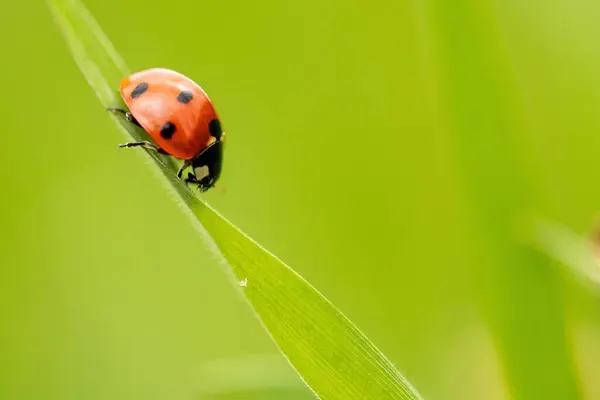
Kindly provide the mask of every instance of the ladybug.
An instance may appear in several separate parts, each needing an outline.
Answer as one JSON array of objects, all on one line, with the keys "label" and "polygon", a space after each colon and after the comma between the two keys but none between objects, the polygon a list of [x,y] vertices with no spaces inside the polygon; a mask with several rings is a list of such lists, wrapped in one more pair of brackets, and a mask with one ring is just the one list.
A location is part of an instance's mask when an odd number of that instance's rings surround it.
[{"label": "ladybug", "polygon": [[120,93],[129,111],[119,108],[107,108],[108,111],[123,114],[127,120],[144,129],[154,141],[130,142],[119,145],[120,149],[141,146],[183,160],[183,163],[176,175],[181,179],[184,169],[191,167],[193,172],[188,173],[185,183],[196,184],[202,192],[214,186],[221,173],[224,133],[218,116],[211,101],[201,87],[189,78],[177,72],[162,68],[153,68],[137,72],[123,79],[120,83]]}]

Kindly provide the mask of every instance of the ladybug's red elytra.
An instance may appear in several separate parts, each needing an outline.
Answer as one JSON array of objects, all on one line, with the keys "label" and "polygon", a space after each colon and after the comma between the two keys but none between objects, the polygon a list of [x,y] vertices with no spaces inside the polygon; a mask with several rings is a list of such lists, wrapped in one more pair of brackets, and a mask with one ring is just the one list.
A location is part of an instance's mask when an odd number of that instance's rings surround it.
[{"label": "ladybug's red elytra", "polygon": [[119,145],[119,147],[133,147],[142,146],[155,151],[173,156],[184,161],[177,174],[180,179],[187,166],[192,168],[184,182],[197,184],[201,191],[206,191],[214,185],[221,174],[224,133],[218,116],[211,101],[201,87],[189,78],[172,70],[160,68],[152,68],[135,73],[123,79],[120,84],[120,93],[129,111],[118,108],[108,108],[109,111],[121,113],[131,122],[141,127],[147,132],[154,142],[131,142]]}]

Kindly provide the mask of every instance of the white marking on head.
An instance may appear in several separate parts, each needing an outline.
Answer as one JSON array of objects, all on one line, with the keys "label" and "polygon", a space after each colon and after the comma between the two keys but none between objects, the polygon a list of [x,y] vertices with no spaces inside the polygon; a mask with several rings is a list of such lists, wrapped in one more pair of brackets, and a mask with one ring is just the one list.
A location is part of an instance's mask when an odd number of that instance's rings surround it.
[{"label": "white marking on head", "polygon": [[206,177],[209,176],[209,168],[206,166],[199,166],[194,169],[195,176],[196,175],[197,180],[201,180]]}]

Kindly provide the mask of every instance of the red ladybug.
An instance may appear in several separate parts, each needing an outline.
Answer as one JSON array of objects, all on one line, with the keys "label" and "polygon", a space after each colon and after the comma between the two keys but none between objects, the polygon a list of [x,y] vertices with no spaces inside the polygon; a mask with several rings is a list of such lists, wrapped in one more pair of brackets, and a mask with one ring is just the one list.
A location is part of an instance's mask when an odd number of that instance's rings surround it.
[{"label": "red ladybug", "polygon": [[206,191],[214,185],[221,173],[224,134],[217,114],[209,98],[199,85],[187,77],[175,71],[159,68],[154,68],[135,73],[123,79],[120,84],[120,93],[130,111],[117,108],[108,108],[109,111],[123,113],[128,120],[144,129],[155,142],[131,142],[120,145],[119,147],[131,147],[142,146],[175,157],[184,161],[177,174],[180,179],[184,169],[191,166],[192,170],[184,181],[198,185],[200,191]]}]

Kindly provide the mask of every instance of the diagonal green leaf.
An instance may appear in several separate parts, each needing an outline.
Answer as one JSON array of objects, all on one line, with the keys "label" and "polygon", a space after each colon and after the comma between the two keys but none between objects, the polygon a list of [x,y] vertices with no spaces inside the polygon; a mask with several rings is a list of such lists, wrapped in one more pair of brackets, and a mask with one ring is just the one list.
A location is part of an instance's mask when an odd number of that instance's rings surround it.
[{"label": "diagonal green leaf", "polygon": [[[177,167],[172,159],[147,151],[146,157],[169,191],[174,193],[193,223],[203,235],[204,239],[226,266],[236,287],[241,280],[248,283],[240,288],[265,328],[285,357],[317,397],[325,399],[421,399],[420,395],[364,334],[318,291],[289,267],[234,226],[175,177]],[[61,31],[75,61],[105,107],[124,106],[117,90],[120,79],[129,72],[124,62],[84,5],[77,0],[48,0],[49,7],[57,25]],[[122,118],[114,117],[128,140],[148,140],[143,130],[125,122]]]},{"label": "diagonal green leaf", "polygon": [[594,250],[595,245],[589,238],[579,235],[567,227],[553,221],[541,219],[534,224],[533,239],[534,237],[534,245],[551,258],[568,268],[581,283],[597,291],[600,287],[600,265]]}]

